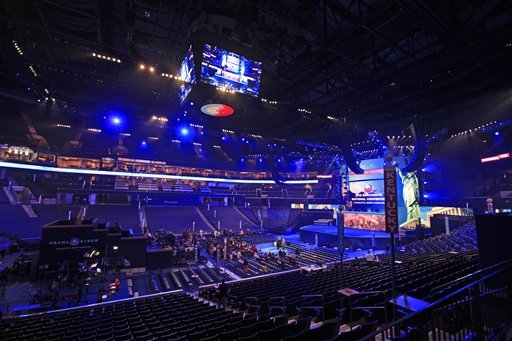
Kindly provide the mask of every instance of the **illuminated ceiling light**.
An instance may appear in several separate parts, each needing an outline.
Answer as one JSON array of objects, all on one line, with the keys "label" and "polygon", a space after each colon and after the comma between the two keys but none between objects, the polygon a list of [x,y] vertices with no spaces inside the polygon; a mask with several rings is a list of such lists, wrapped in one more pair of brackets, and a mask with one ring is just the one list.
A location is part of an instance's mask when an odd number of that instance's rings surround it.
[{"label": "illuminated ceiling light", "polygon": [[19,55],[23,55],[23,51],[22,50],[19,46],[15,40],[12,41],[13,45],[17,51]]},{"label": "illuminated ceiling light", "polygon": [[149,66],[149,71],[152,72],[156,71],[155,70],[155,69],[152,65],[150,68]]},{"label": "illuminated ceiling light", "polygon": [[143,64],[139,64],[139,68],[140,70],[144,70],[145,69],[145,65]]},{"label": "illuminated ceiling light", "polygon": [[92,55],[92,56],[97,58],[102,59],[108,60],[114,62],[121,63],[121,60],[117,58],[100,54],[98,53],[93,52]]},{"label": "illuminated ceiling light", "polygon": [[38,75],[35,70],[33,66],[31,65],[30,64],[29,69],[34,76],[35,77],[39,76]]}]

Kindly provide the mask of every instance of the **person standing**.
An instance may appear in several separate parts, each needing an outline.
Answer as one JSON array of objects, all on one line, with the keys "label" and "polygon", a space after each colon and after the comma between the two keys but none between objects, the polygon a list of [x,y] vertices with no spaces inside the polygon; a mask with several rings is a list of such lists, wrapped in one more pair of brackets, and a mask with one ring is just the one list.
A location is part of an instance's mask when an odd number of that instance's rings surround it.
[{"label": "person standing", "polygon": [[227,285],[224,280],[223,278],[220,285],[219,285],[218,291],[219,289],[219,298],[221,305],[225,308],[223,309],[227,309],[228,297],[229,289]]},{"label": "person standing", "polygon": [[249,272],[248,271],[248,262],[247,258],[244,258],[243,263],[243,268],[245,273]]}]

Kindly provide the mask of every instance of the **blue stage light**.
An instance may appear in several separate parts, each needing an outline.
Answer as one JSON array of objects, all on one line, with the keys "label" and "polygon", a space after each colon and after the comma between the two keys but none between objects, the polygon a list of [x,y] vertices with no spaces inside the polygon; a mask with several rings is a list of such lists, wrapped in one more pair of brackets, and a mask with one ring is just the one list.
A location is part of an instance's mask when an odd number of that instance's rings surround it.
[{"label": "blue stage light", "polygon": [[222,136],[222,140],[225,141],[228,139],[224,136]]},{"label": "blue stage light", "polygon": [[122,122],[121,118],[117,116],[113,116],[111,119],[111,123],[114,125],[120,125]]},{"label": "blue stage light", "polygon": [[195,104],[192,102],[190,102],[190,106],[193,106]]},{"label": "blue stage light", "polygon": [[180,131],[181,135],[186,136],[189,134],[189,130],[188,129],[184,127],[183,129],[182,127]]},{"label": "blue stage light", "polygon": [[244,162],[244,158],[241,158],[241,162]]},{"label": "blue stage light", "polygon": [[261,158],[259,158],[259,162],[263,162],[263,159]]},{"label": "blue stage light", "polygon": [[499,136],[500,134],[497,130],[494,134],[495,136]]}]

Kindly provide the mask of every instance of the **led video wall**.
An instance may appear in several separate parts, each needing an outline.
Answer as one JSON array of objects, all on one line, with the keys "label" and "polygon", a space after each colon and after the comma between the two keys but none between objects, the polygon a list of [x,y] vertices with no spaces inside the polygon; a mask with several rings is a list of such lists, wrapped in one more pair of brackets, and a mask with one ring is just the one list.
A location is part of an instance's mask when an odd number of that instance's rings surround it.
[{"label": "led video wall", "polygon": [[[351,172],[349,176],[349,185],[350,191],[355,195],[352,199],[352,204],[354,211],[363,212],[367,212],[384,213],[385,208],[384,185],[384,174],[383,172],[384,158],[378,158],[376,159],[362,160],[360,166],[365,170],[364,174],[356,174]],[[414,214],[419,216],[419,193],[410,193],[416,183],[417,190],[417,178],[415,173],[403,174],[399,173],[397,179],[399,210],[399,224],[405,223],[408,219],[413,219]],[[411,212],[408,212],[407,205],[404,200],[404,185],[403,180],[406,176],[408,183],[406,190],[408,200],[418,199],[415,205],[411,208]]]},{"label": "led video wall", "polygon": [[228,90],[250,95],[254,96],[258,96],[260,88],[260,83],[262,67],[262,63],[257,61],[252,60],[245,57],[209,44],[205,44],[203,50],[203,55],[201,69],[201,81],[214,86]]},{"label": "led video wall", "polygon": [[367,230],[378,231],[385,231],[385,215],[383,214],[359,213],[351,212],[344,212],[344,223],[345,227],[350,228]]},{"label": "led video wall", "polygon": [[179,96],[180,103],[182,103],[188,96],[192,89],[191,83],[195,83],[196,79],[196,76],[194,64],[194,57],[192,49],[191,45],[179,69],[179,77],[185,81],[185,83],[182,83],[180,87]]}]

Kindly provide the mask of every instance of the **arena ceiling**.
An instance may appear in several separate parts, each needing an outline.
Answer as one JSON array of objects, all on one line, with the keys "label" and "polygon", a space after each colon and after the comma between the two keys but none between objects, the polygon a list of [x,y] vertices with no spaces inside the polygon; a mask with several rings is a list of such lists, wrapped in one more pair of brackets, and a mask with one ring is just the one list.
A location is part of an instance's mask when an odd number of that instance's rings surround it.
[{"label": "arena ceiling", "polygon": [[[262,97],[310,110],[314,114],[357,121],[370,125],[392,121],[411,122],[414,118],[441,115],[462,101],[511,87],[512,27],[512,2],[505,0],[472,1],[466,0],[366,0],[200,1],[196,0],[156,1],[25,0],[21,1],[1,1],[2,54],[7,63],[1,70],[4,85],[13,77],[11,70],[21,66],[11,42],[18,42],[26,55],[22,65],[35,65],[41,85],[54,95],[69,99],[92,100],[98,84],[108,84],[114,88],[128,85],[135,89],[142,88],[159,98],[144,103],[144,92],[134,90],[142,99],[142,106],[174,101],[177,88],[160,81],[140,81],[129,68],[143,61],[169,74],[177,69],[189,45],[190,23],[204,13],[223,13],[237,18],[237,36],[264,56]],[[96,51],[122,58],[123,63],[117,67],[84,56]]]}]

